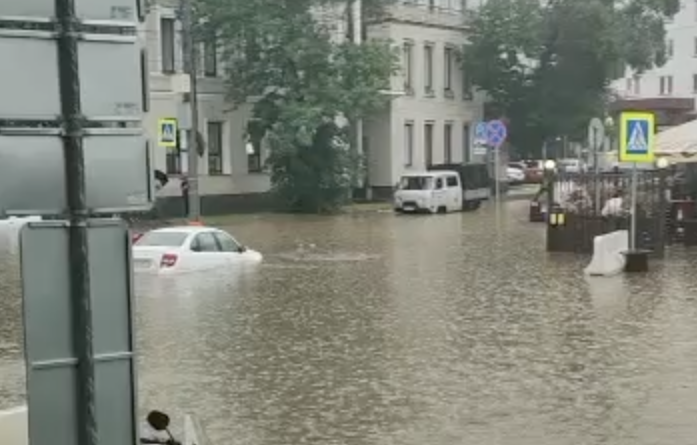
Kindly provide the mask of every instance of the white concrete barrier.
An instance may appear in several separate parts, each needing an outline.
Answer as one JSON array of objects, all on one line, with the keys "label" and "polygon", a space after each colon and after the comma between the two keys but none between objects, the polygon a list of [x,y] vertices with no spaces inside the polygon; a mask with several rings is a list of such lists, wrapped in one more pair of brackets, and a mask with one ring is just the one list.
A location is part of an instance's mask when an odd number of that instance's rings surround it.
[{"label": "white concrete barrier", "polygon": [[5,445],[29,445],[28,430],[28,418],[27,407],[25,406],[3,411],[0,411],[0,444]]},{"label": "white concrete barrier", "polygon": [[621,230],[602,235],[594,238],[593,255],[590,263],[584,270],[585,274],[591,276],[612,276],[621,273],[625,267],[626,259],[622,253],[628,251],[628,231]]}]

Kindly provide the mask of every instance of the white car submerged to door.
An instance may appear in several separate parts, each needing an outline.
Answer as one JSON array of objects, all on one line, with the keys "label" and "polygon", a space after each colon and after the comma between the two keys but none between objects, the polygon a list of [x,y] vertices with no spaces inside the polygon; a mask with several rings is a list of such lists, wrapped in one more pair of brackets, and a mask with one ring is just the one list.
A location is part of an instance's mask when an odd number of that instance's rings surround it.
[{"label": "white car submerged to door", "polygon": [[260,253],[241,244],[231,235],[225,231],[214,228],[202,226],[183,226],[158,229],[147,232],[138,238],[135,242],[132,249],[133,267],[136,273],[174,274],[226,268],[257,264],[262,263],[263,257]]}]

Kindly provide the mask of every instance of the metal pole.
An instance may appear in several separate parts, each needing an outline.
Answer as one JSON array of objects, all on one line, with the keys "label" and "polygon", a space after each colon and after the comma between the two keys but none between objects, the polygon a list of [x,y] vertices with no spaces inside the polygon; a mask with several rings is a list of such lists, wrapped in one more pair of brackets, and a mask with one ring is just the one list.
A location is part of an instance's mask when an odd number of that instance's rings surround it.
[{"label": "metal pole", "polygon": [[193,31],[193,11],[192,0],[181,0],[180,4],[182,21],[182,30],[183,52],[188,70],[190,87],[189,102],[191,126],[188,139],[188,168],[187,175],[189,188],[188,195],[189,218],[193,221],[199,221],[201,216],[199,189],[198,158],[199,120],[197,85],[197,68],[198,70],[196,40]]},{"label": "metal pole", "polygon": [[95,374],[93,341],[92,308],[90,289],[88,245],[88,212],[86,203],[85,171],[83,145],[83,136],[78,58],[78,20],[76,16],[74,0],[55,0],[56,16],[59,26],[57,41],[58,49],[59,78],[62,120],[62,134],[66,192],[69,226],[69,268],[74,320],[74,345],[77,362],[77,378],[75,383],[78,394],[78,445],[98,445],[98,429],[95,404]]},{"label": "metal pole", "polygon": [[631,202],[630,206],[631,210],[629,249],[630,251],[634,251],[636,248],[637,218],[636,215],[637,209],[637,205],[638,171],[636,162],[633,163],[631,180]]},{"label": "metal pole", "polygon": [[501,193],[500,188],[500,150],[501,144],[494,147],[494,161],[495,191],[495,199],[498,207],[498,205],[500,198]]},{"label": "metal pole", "polygon": [[[358,118],[355,123],[355,142],[358,155],[362,157],[364,170],[361,172],[362,176],[360,179],[360,187],[364,188],[366,193],[365,198],[372,201],[372,190],[369,183],[369,161],[365,156],[365,148],[363,143],[364,131],[364,123],[362,118]],[[362,8],[362,0],[354,0],[352,5],[349,1],[349,7],[353,8],[349,15],[353,21],[352,27],[348,27],[353,31],[353,43],[357,45],[362,44],[363,37]]]},{"label": "metal pole", "polygon": [[594,172],[594,206],[595,212],[594,214],[596,217],[600,215],[601,211],[600,200],[601,199],[600,186],[601,184],[599,178],[600,171],[599,160],[599,146],[594,142],[592,149]]}]

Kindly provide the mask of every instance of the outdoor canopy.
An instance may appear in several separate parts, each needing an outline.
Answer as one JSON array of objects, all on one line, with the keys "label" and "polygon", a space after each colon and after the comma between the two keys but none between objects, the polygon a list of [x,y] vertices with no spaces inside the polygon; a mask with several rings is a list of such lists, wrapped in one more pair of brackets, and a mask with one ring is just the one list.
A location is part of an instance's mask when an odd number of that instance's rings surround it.
[{"label": "outdoor canopy", "polygon": [[669,129],[656,134],[654,151],[655,155],[667,158],[670,162],[675,164],[686,163],[697,163],[697,119]]}]

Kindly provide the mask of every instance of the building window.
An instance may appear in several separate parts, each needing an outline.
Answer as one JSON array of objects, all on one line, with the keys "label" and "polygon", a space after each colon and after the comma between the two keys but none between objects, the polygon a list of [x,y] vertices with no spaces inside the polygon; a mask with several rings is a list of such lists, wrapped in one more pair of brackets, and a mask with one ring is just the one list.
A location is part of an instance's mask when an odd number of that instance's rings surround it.
[{"label": "building window", "polygon": [[433,86],[434,62],[434,46],[429,44],[424,47],[424,83],[425,93],[432,96],[434,91]]},{"label": "building window", "polygon": [[[261,142],[255,144],[247,143],[252,145],[251,150],[247,152],[247,173],[260,173],[263,169],[261,157]],[[244,148],[247,149],[247,147]]]},{"label": "building window", "polygon": [[634,94],[636,95],[640,95],[641,93],[641,78],[639,75],[635,75],[634,78],[633,84],[634,90]]},{"label": "building window", "polygon": [[218,77],[218,64],[217,66],[218,58],[218,44],[215,35],[210,35],[205,41],[203,47],[204,56],[203,60],[204,64],[204,76],[209,77]]},{"label": "building window", "polygon": [[668,58],[672,58],[674,54],[674,42],[672,39],[668,39],[666,43],[666,54]]},{"label": "building window", "polygon": [[697,74],[693,74],[693,93],[697,93]]},{"label": "building window", "polygon": [[207,149],[208,163],[208,174],[213,175],[219,175],[223,173],[223,122],[207,122],[207,139],[208,145]]},{"label": "building window", "polygon": [[473,87],[471,77],[466,73],[464,69],[461,70],[462,78],[462,88],[463,100],[468,101],[473,100]]},{"label": "building window", "polygon": [[414,48],[413,42],[408,41],[403,44],[403,62],[404,84],[404,89],[407,94],[413,94],[413,46]]},{"label": "building window", "polygon": [[434,123],[429,122],[424,125],[424,146],[425,164],[427,168],[433,165],[433,157],[434,135]]},{"label": "building window", "polygon": [[451,47],[446,47],[444,50],[444,90],[446,94],[446,97],[452,97],[452,91],[453,87],[452,82],[452,77],[454,66],[454,49]]},{"label": "building window", "polygon": [[670,95],[672,94],[673,86],[673,80],[672,76],[661,76],[659,79],[659,94],[662,95]]},{"label": "building window", "polygon": [[462,160],[467,163],[471,161],[471,151],[470,153],[471,147],[471,127],[469,123],[465,123],[463,126],[462,138],[462,145],[463,153]]},{"label": "building window", "polygon": [[414,126],[413,122],[406,122],[404,128],[404,166],[409,167],[413,165],[414,139]]},{"label": "building window", "polygon": [[182,137],[186,138],[190,135],[188,130],[181,130],[177,136],[177,147],[173,148],[167,148],[166,157],[166,173],[172,175],[177,175],[182,174],[182,155],[183,153],[181,149],[182,145],[181,140]]},{"label": "building window", "polygon": [[170,74],[175,72],[175,20],[171,18],[161,18],[160,23],[160,32],[161,54],[162,72],[165,73]]},{"label": "building window", "polygon": [[452,123],[446,123],[444,126],[444,163],[448,164],[452,163],[453,159],[452,152],[452,139],[453,135],[452,128]]},{"label": "building window", "polygon": [[697,57],[697,37],[694,38],[693,47],[693,56],[696,57]]}]

